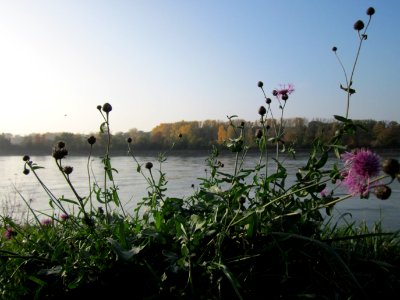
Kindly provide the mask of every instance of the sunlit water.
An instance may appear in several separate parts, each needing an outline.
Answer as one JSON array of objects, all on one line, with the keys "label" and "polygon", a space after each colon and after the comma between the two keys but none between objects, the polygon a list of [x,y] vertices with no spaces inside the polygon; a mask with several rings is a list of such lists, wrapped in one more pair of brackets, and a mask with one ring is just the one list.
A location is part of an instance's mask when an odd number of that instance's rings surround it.
[{"label": "sunlit water", "polygon": [[[26,176],[22,172],[24,163],[20,156],[2,156],[0,160],[0,188],[1,214],[10,214],[10,210],[27,209],[22,197],[28,202],[33,209],[50,214],[49,203],[49,198],[32,173]],[[372,196],[368,199],[351,198],[335,205],[334,214],[336,218],[346,213],[350,213],[353,217],[347,221],[365,221],[370,225],[381,219],[384,228],[395,230],[400,229],[399,211],[400,207],[400,185],[397,181],[392,184],[392,195],[387,201],[381,201]],[[200,178],[207,176],[206,156],[170,156],[162,165],[162,170],[165,174],[168,181],[166,195],[172,197],[186,197],[191,195],[193,191],[199,188]],[[119,171],[114,174],[120,198],[126,213],[132,214],[137,202],[146,195],[148,185],[144,177],[136,171],[137,165],[131,157],[118,156],[111,159],[112,167]],[[37,156],[31,158],[33,162],[45,168],[37,171],[40,178],[57,198],[63,196],[68,199],[75,199],[74,195],[68,187],[53,158],[49,156]],[[71,157],[63,160],[64,166],[69,165],[74,167],[71,179],[79,195],[83,197],[89,195],[89,186],[87,164],[87,157]],[[90,166],[91,182],[96,181],[102,188],[104,180],[104,170],[100,159],[96,157],[91,159]],[[285,159],[284,166],[288,169],[289,178],[293,178],[299,167],[304,166],[306,156],[300,156],[296,159]],[[224,165],[223,171],[227,173],[232,172],[234,167],[234,156],[224,155],[219,158]],[[154,157],[139,156],[138,161],[143,164],[149,161],[154,163],[153,174],[157,174],[160,166]],[[246,161],[247,167],[253,167],[257,161],[257,156],[251,154]],[[148,175],[148,171],[144,168],[144,172]],[[275,167],[271,165],[271,171]]]}]

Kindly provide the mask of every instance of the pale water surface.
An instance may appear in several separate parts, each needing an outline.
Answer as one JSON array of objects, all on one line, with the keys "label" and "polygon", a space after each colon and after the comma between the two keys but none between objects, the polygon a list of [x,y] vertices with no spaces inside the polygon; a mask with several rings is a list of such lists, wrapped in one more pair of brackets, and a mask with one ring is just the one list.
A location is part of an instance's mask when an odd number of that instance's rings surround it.
[{"label": "pale water surface", "polygon": [[[50,214],[49,203],[49,198],[44,191],[32,173],[26,176],[22,172],[24,163],[21,156],[1,156],[0,161],[0,196],[1,214],[7,213],[14,207],[26,208],[26,206],[16,190],[30,203],[32,208]],[[336,218],[345,213],[350,213],[353,218],[348,221],[365,221],[370,225],[381,219],[384,227],[391,230],[400,229],[400,183],[396,181],[392,185],[392,197],[385,201],[381,201],[372,196],[368,199],[351,198],[336,205],[334,213]],[[198,178],[206,176],[206,156],[169,156],[166,162],[162,164],[162,169],[166,174],[168,190],[166,194],[171,197],[186,197],[192,194],[194,189],[198,188],[200,182]],[[119,194],[126,212],[132,214],[138,200],[147,194],[147,183],[141,174],[136,171],[137,165],[130,156],[111,157],[112,166],[119,171],[115,175],[115,181],[119,189]],[[73,194],[69,189],[62,175],[58,170],[53,158],[49,156],[35,156],[30,159],[37,164],[45,168],[37,171],[41,179],[58,198],[64,194],[64,198],[75,199]],[[79,194],[83,197],[88,195],[89,189],[87,166],[87,157],[75,157],[71,156],[63,160],[63,164],[73,166],[74,170],[71,175],[71,179]],[[96,157],[91,159],[91,168],[92,183],[95,179],[103,187],[104,174],[100,159]],[[294,175],[297,169],[305,164],[306,157],[299,155],[296,160],[286,159],[284,165],[290,174]],[[234,164],[234,156],[224,155],[219,158],[225,165],[224,172],[232,171]],[[153,173],[157,173],[159,166],[155,157],[138,156],[138,161],[142,164],[151,161],[154,165]],[[246,161],[248,167],[255,166],[257,159],[257,155],[250,155]]]}]

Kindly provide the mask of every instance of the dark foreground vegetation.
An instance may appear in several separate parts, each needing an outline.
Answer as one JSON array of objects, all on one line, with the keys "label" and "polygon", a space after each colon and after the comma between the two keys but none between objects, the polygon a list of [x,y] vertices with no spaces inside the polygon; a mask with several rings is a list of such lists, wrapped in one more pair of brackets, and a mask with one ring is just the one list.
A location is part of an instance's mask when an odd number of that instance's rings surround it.
[{"label": "dark foreground vegetation", "polygon": [[[97,107],[102,119],[100,135],[85,138],[85,147],[88,158],[88,191],[86,195],[79,195],[73,185],[73,166],[68,164],[68,157],[73,151],[73,142],[59,141],[51,146],[54,163],[75,195],[72,200],[54,194],[41,179],[42,170],[29,155],[24,155],[21,163],[27,176],[35,176],[49,198],[50,212],[35,211],[20,192],[21,200],[26,203],[26,210],[18,219],[12,214],[3,214],[0,254],[0,294],[3,299],[117,299],[121,298],[148,299],[393,299],[400,294],[400,232],[384,232],[378,222],[372,229],[348,219],[345,226],[340,226],[331,219],[334,205],[356,195],[366,201],[390,201],[391,185],[399,185],[400,165],[396,159],[382,159],[371,149],[350,147],[348,141],[365,129],[348,117],[352,88],[355,63],[350,77],[343,88],[347,99],[346,116],[334,116],[337,128],[330,136],[313,137],[306,164],[296,172],[296,181],[289,185],[286,181],[288,175],[284,163],[286,156],[296,154],[281,119],[276,122],[272,118],[272,108],[276,103],[282,116],[286,105],[292,100],[293,86],[288,85],[272,91],[270,99],[265,92],[263,82],[257,82],[266,103],[259,108],[259,127],[250,143],[245,137],[249,125],[230,116],[228,124],[234,134],[221,143],[231,154],[236,166],[232,172],[226,173],[217,148],[211,146],[206,164],[207,174],[189,197],[177,198],[168,196],[168,174],[163,173],[163,166],[175,144],[174,139],[185,138],[177,131],[167,148],[151,161],[138,161],[135,140],[127,136],[124,144],[137,171],[148,184],[148,192],[133,211],[126,211],[119,196],[110,150],[116,136],[111,136],[109,118],[113,107],[108,103]],[[93,150],[101,139],[105,140],[102,158],[105,173],[95,178],[90,170]],[[354,26],[359,38],[359,51],[366,38],[367,29],[375,10],[369,7],[367,25],[358,20]],[[251,145],[255,145],[259,153],[256,166],[250,169],[243,168]],[[349,195],[337,195],[335,189],[340,186],[348,188]],[[327,161],[334,159],[332,167],[327,168]]]},{"label": "dark foreground vegetation", "polygon": [[[126,154],[126,139],[129,137],[133,139],[136,151],[161,151],[170,145],[171,141],[181,135],[179,142],[175,144],[174,150],[200,150],[207,151],[213,146],[223,150],[223,144],[226,139],[235,137],[235,133],[229,121],[205,120],[207,121],[184,121],[173,123],[162,123],[149,132],[145,132],[134,129],[124,132],[118,132],[112,135],[111,152],[117,154]],[[57,141],[62,140],[70,145],[73,154],[87,154],[87,137],[93,134],[97,140],[97,146],[92,150],[99,154],[107,143],[107,135],[100,133],[95,133],[88,135],[69,133],[54,133],[32,134],[25,136],[15,136],[3,133],[0,137],[0,155],[22,155],[26,153],[45,155],[49,154],[49,150]],[[400,148],[400,124],[394,121],[356,120],[353,123],[364,129],[342,138],[343,142],[350,147],[370,147],[386,149],[391,148]],[[308,121],[303,118],[291,118],[282,120],[285,133],[281,140],[294,145],[298,149],[311,149],[314,140],[318,138],[326,142],[333,136],[340,126],[338,120],[316,120]],[[250,148],[257,148],[254,137],[256,133],[262,126],[259,121],[252,122],[238,119],[233,120],[238,125],[243,122],[245,123],[244,140]],[[270,119],[266,122],[271,126],[276,123],[281,121]],[[269,137],[273,137],[273,133],[269,133]]]}]

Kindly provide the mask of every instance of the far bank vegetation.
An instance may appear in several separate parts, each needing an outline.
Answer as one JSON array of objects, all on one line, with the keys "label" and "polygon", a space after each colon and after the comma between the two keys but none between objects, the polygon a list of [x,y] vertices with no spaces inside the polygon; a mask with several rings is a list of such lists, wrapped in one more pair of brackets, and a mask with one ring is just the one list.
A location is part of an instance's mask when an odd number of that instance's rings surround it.
[{"label": "far bank vegetation", "polygon": [[[128,137],[132,138],[135,151],[162,150],[167,149],[175,142],[174,150],[209,150],[212,145],[216,146],[222,145],[224,141],[235,136],[233,127],[229,125],[229,121],[208,120],[204,121],[183,121],[172,123],[161,123],[149,132],[132,129],[127,132],[117,132],[112,135],[111,150],[116,153],[126,153],[127,146],[126,141]],[[57,141],[62,140],[68,143],[72,154],[86,154],[88,148],[87,139],[91,134],[97,138],[99,149],[107,143],[106,136],[98,133],[85,134],[64,132],[62,133],[34,133],[24,136],[14,135],[6,133],[0,134],[0,155],[18,155],[26,153],[37,154],[48,154],[50,149]],[[354,123],[361,125],[355,134],[344,138],[344,143],[350,147],[400,148],[400,124],[394,121],[359,120]],[[309,121],[304,118],[288,118],[283,121],[285,132],[282,142],[295,145],[296,149],[308,149],[317,137],[327,141],[333,136],[339,125],[335,120],[316,119]],[[251,122],[239,119],[233,119],[236,125],[245,124],[245,141],[251,147],[256,147],[255,140],[256,131],[260,127],[257,121]],[[271,136],[275,135],[271,131]]]}]

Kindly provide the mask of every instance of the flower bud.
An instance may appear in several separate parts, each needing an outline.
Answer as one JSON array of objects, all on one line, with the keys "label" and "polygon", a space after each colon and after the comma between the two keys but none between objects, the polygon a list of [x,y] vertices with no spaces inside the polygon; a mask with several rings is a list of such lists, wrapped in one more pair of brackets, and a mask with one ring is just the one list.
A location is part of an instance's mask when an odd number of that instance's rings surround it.
[{"label": "flower bud", "polygon": [[130,137],[127,138],[127,143],[131,143],[132,142],[132,138]]},{"label": "flower bud", "polygon": [[285,101],[288,100],[289,96],[287,94],[283,94],[281,98],[283,98],[281,99]]},{"label": "flower bud", "polygon": [[266,114],[266,108],[263,106],[262,105],[259,109],[258,113],[262,116]]},{"label": "flower bud", "polygon": [[375,14],[375,9],[373,7],[369,7],[366,12],[367,15],[371,16]]},{"label": "flower bud", "polygon": [[389,186],[383,185],[379,185],[381,186],[377,186],[374,188],[374,192],[375,194],[378,199],[385,200],[389,198],[391,194],[391,188]]},{"label": "flower bud", "polygon": [[332,49],[333,52],[336,52],[337,51],[337,47],[335,45]]},{"label": "flower bud", "polygon": [[105,103],[102,108],[102,109],[105,113],[109,113],[112,109],[112,107],[109,103]]},{"label": "flower bud", "polygon": [[23,161],[27,162],[28,160],[29,162],[30,158],[28,155],[24,155],[23,157]]},{"label": "flower bud", "polygon": [[97,109],[100,110],[102,109],[102,106],[101,105],[97,105]]},{"label": "flower bud", "polygon": [[27,175],[31,172],[29,171],[31,170],[24,168],[23,173],[25,175]]},{"label": "flower bud", "polygon": [[266,103],[269,105],[272,101],[270,98],[266,98]]},{"label": "flower bud", "polygon": [[395,176],[400,173],[400,165],[397,159],[385,159],[382,163],[382,170],[393,178],[397,177]]},{"label": "flower bud", "polygon": [[362,30],[364,27],[364,22],[362,20],[358,20],[354,25],[354,29],[358,31]]},{"label": "flower bud", "polygon": [[90,136],[87,140],[90,145],[92,145],[96,142],[96,138],[94,136]]},{"label": "flower bud", "polygon": [[261,81],[259,81],[257,85],[260,89],[261,88],[263,87],[263,82]]},{"label": "flower bud", "polygon": [[145,164],[145,168],[151,170],[153,166],[154,165],[150,162],[148,162]]},{"label": "flower bud", "polygon": [[261,139],[261,138],[263,135],[262,130],[260,129],[258,129],[256,133],[256,137],[257,139]]},{"label": "flower bud", "polygon": [[179,133],[178,138],[182,138],[183,134],[182,136],[182,133]]},{"label": "flower bud", "polygon": [[58,148],[61,149],[65,148],[65,142],[61,141],[59,141],[57,145]]},{"label": "flower bud", "polygon": [[273,96],[277,96],[278,95],[278,91],[277,90],[273,90],[272,92]]}]

